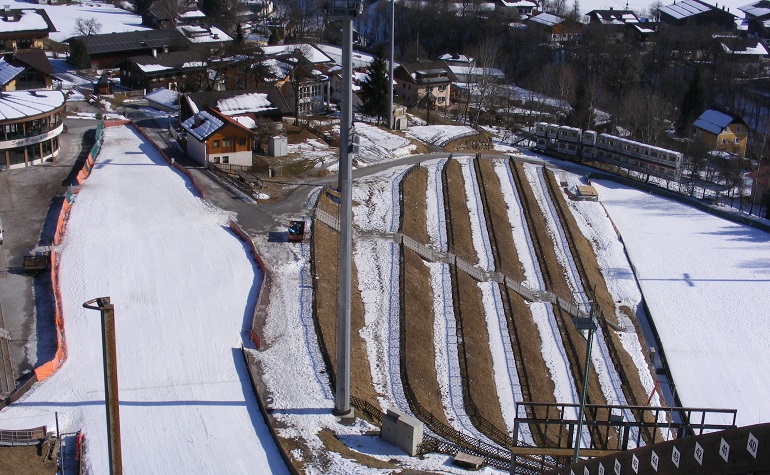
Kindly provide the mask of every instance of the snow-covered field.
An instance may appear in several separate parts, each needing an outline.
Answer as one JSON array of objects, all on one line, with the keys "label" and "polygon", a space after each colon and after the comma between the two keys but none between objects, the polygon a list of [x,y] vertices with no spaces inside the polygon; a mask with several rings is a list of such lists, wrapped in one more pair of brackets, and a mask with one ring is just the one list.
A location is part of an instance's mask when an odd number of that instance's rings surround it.
[{"label": "snow-covered field", "polygon": [[142,20],[141,16],[117,7],[110,3],[93,1],[85,2],[75,2],[69,5],[34,5],[24,1],[14,0],[3,1],[3,5],[9,5],[13,9],[44,8],[55,27],[57,31],[50,33],[50,38],[56,41],[61,42],[73,36],[79,35],[75,30],[76,21],[80,18],[85,19],[95,19],[101,26],[100,33],[121,32],[150,29],[142,25]]},{"label": "snow-covered field", "polygon": [[68,357],[62,368],[0,414],[0,427],[7,429],[45,425],[54,430],[54,413],[58,411],[62,433],[83,430],[87,446],[85,463],[90,473],[108,473],[99,312],[82,308],[82,303],[96,297],[109,296],[115,306],[123,461],[125,473],[287,473],[258,408],[240,348],[250,322],[261,274],[251,261],[246,246],[227,229],[228,216],[192,195],[189,184],[180,174],[164,164],[162,158],[130,128],[105,128],[104,146],[91,175],[82,186],[73,207],[61,251],[60,277]]},{"label": "snow-covered field", "polygon": [[595,183],[603,204],[621,235],[661,340],[679,396],[685,406],[700,407],[737,408],[738,426],[770,421],[770,380],[767,376],[770,359],[767,344],[770,334],[767,325],[767,310],[770,306],[770,237],[767,233],[715,217],[678,203],[624,187],[611,182]]},{"label": "snow-covered field", "polygon": [[420,125],[409,127],[405,133],[407,136],[412,137],[422,142],[442,146],[452,140],[463,137],[476,134],[476,132],[473,128],[466,126],[438,125]]}]

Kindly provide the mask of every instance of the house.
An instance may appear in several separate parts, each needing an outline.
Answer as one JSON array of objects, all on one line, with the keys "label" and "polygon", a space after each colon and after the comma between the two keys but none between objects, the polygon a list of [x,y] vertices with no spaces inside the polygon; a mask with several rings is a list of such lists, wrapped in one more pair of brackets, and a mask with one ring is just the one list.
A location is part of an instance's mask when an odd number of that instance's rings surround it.
[{"label": "house", "polygon": [[412,106],[423,100],[429,100],[438,107],[446,108],[450,106],[451,90],[451,85],[457,82],[457,78],[444,61],[424,61],[412,63],[403,63],[394,69],[394,80],[396,84],[394,88],[394,98],[399,98],[404,105]]},{"label": "house", "polygon": [[474,59],[464,55],[460,54],[447,54],[440,55],[437,59],[445,62],[449,66],[463,66],[470,67],[475,63]]},{"label": "house", "polygon": [[5,91],[36,89],[52,89],[53,85],[53,77],[54,71],[44,51],[42,50],[33,49],[25,51],[19,51],[15,53],[6,53],[0,61],[0,90]]},{"label": "house", "polygon": [[152,28],[157,29],[169,28],[174,26],[175,17],[169,10],[165,0],[154,0],[151,4],[142,14],[142,25]]},{"label": "house", "polygon": [[281,122],[283,117],[291,115],[292,110],[277,87],[269,86],[257,89],[236,91],[212,91],[184,94],[180,100],[180,121],[184,121],[199,111],[208,108],[213,109],[222,114],[245,123],[241,118],[249,118],[253,124],[260,119],[267,119],[277,122]]},{"label": "house", "polygon": [[770,0],[761,0],[739,8],[739,10],[744,12],[745,20],[747,27],[747,32],[748,36],[760,39],[767,48],[770,48]]},{"label": "house", "polygon": [[182,34],[175,29],[170,28],[161,30],[147,30],[128,32],[78,36],[69,38],[65,42],[69,44],[70,52],[67,61],[77,68],[107,68],[116,67],[129,57],[145,55],[155,56],[159,54],[189,49],[190,44]]},{"label": "house", "polygon": [[123,86],[135,89],[144,89],[148,92],[161,87],[172,90],[183,89],[193,89],[197,90],[202,88],[218,90],[224,88],[223,81],[209,74],[209,61],[204,60],[202,53],[196,50],[186,50],[154,55],[134,56],[127,59],[120,65],[120,78]]},{"label": "house", "polygon": [[[352,106],[353,110],[359,110],[363,103],[359,95],[362,84],[368,81],[368,74],[365,70],[357,69],[352,70]],[[330,80],[330,98],[331,102],[337,104],[341,102],[343,90],[342,69],[338,67],[334,67],[328,73]]]},{"label": "house", "polygon": [[458,83],[474,83],[481,80],[493,83],[500,83],[505,80],[505,76],[503,72],[496,68],[486,68],[478,66],[465,66],[449,65],[448,67],[456,77]]},{"label": "house", "polygon": [[205,44],[211,47],[217,47],[233,41],[232,37],[216,26],[199,23],[200,24],[185,24],[177,26],[177,30],[192,44]]},{"label": "house", "polygon": [[629,10],[615,10],[611,7],[607,10],[592,10],[586,14],[589,20],[589,24],[612,25],[619,25],[636,24],[640,22],[640,20],[634,12]]},{"label": "house", "polygon": [[701,27],[712,26],[727,30],[731,30],[735,28],[735,16],[727,10],[721,9],[699,0],[681,0],[659,8],[660,16],[659,22],[672,26],[696,26]]},{"label": "house", "polygon": [[[526,18],[534,14],[539,6],[537,2],[530,0],[518,0],[514,1],[506,0],[499,0],[496,6],[497,8],[505,13],[509,10],[515,10],[519,17],[520,18]],[[515,18],[515,15],[509,15],[507,16]]]},{"label": "house", "polygon": [[528,28],[541,33],[545,43],[556,44],[568,42],[579,41],[582,37],[582,33],[583,25],[575,20],[565,19],[549,13],[540,13],[531,17],[525,22]]},{"label": "house", "polygon": [[[335,60],[316,45],[307,43],[300,44],[290,44],[266,46],[261,47],[265,57],[285,58],[294,55],[299,55],[303,57],[316,68],[322,69],[331,67],[335,65]],[[367,66],[372,61],[368,61],[365,66]],[[340,51],[340,62],[341,60],[341,49]]]},{"label": "house", "polygon": [[759,202],[764,195],[770,191],[770,165],[765,165],[750,173],[746,174],[746,177],[752,180],[752,196],[755,203]]},{"label": "house", "polygon": [[42,40],[49,37],[49,33],[57,31],[47,14],[45,9],[28,8],[24,9],[11,9],[7,6],[0,11],[0,47],[4,51],[15,51],[19,49],[37,48],[42,50],[43,46]]},{"label": "house", "polygon": [[747,67],[752,66],[758,70],[760,60],[768,56],[768,49],[762,41],[758,38],[746,38],[738,36],[731,37],[719,38],[718,39],[723,52],[731,57],[733,64],[740,64],[739,69],[743,70]]},{"label": "house", "polygon": [[0,110],[4,111],[0,118],[0,170],[25,167],[55,159],[59,152],[59,136],[63,131],[63,124],[62,120],[65,107],[65,95],[60,91],[38,90],[0,92]]},{"label": "house", "polygon": [[253,163],[252,145],[254,133],[235,120],[211,108],[207,108],[196,113],[181,123],[181,127],[187,132],[187,155],[198,163],[206,166],[210,164],[245,167],[251,167]]},{"label": "house", "polygon": [[712,108],[703,112],[693,124],[696,129],[696,135],[712,150],[730,153],[741,156],[745,156],[748,134],[748,126],[741,117],[729,112]]}]

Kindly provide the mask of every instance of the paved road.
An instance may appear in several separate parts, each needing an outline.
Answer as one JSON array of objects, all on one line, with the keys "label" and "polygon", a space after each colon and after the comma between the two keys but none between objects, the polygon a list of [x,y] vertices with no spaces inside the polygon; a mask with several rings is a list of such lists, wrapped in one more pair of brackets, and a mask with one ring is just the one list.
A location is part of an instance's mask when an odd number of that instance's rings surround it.
[{"label": "paved road", "polygon": [[[74,177],[72,170],[79,159],[83,159],[92,143],[96,122],[89,120],[64,120],[69,132],[60,136],[60,152],[56,161],[21,169],[0,171],[0,213],[5,229],[5,242],[0,247],[0,337],[11,353],[0,358],[0,399],[4,398],[15,386],[14,382],[24,378],[35,366],[51,359],[55,351],[55,336],[50,277],[46,272],[34,278],[22,273],[23,257],[39,246],[50,245],[53,233],[51,228],[43,225],[52,221],[47,216],[56,214],[61,207],[62,197]],[[78,103],[81,109],[88,106]]]}]

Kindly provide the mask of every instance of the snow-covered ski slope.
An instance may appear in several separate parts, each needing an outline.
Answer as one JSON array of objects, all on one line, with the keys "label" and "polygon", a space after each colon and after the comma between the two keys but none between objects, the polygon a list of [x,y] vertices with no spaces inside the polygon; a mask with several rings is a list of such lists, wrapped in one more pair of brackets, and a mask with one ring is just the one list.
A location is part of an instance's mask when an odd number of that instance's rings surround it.
[{"label": "snow-covered ski slope", "polygon": [[603,204],[621,235],[663,346],[682,404],[691,407],[736,408],[738,426],[770,421],[770,380],[767,376],[770,360],[767,343],[770,338],[767,321],[770,302],[770,234],[712,216],[682,204],[608,182],[595,183]]},{"label": "snow-covered ski slope", "polygon": [[62,433],[83,430],[86,442],[85,465],[90,473],[108,473],[99,312],[82,308],[83,301],[108,295],[115,306],[123,463],[125,473],[288,473],[258,409],[240,348],[244,331],[250,323],[261,275],[251,260],[246,246],[227,228],[228,216],[195,197],[186,178],[164,164],[162,158],[131,127],[105,128],[104,146],[90,177],[84,183],[73,207],[61,249],[60,276],[68,358],[62,367],[18,402],[0,413],[0,428],[27,428],[43,424],[54,427],[54,412],[58,410]]}]

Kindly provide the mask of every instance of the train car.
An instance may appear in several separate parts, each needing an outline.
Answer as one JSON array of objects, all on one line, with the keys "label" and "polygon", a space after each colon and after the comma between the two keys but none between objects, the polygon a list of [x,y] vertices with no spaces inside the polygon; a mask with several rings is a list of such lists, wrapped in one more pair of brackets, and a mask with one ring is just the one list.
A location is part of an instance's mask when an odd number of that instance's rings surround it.
[{"label": "train car", "polygon": [[556,140],[556,149],[557,153],[568,156],[573,157],[577,156],[579,153],[579,145],[582,132],[581,129],[567,126],[560,126],[557,131]]},{"label": "train car", "polygon": [[597,132],[590,130],[584,130],[581,137],[580,141],[581,145],[581,156],[584,158],[593,158],[595,154],[596,141],[597,137]]},{"label": "train car", "polygon": [[536,143],[535,147],[537,150],[544,151],[547,149],[547,133],[548,123],[544,122],[539,122],[535,124],[535,138]]},{"label": "train car", "polygon": [[621,167],[651,175],[669,179],[678,179],[681,175],[682,154],[677,152],[606,134],[600,134],[597,139],[596,150],[594,155],[595,159]]}]

